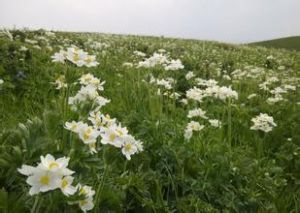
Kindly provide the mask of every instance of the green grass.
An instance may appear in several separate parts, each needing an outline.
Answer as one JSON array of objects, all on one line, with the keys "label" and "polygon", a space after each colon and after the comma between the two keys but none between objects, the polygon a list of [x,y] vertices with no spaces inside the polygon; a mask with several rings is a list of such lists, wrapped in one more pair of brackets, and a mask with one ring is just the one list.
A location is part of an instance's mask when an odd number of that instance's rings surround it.
[{"label": "green grass", "polygon": [[295,37],[290,37],[282,38],[271,40],[264,41],[252,43],[249,45],[254,46],[261,46],[269,48],[279,48],[291,50],[300,50],[300,36],[293,36]]},{"label": "green grass", "polygon": [[[78,182],[92,186],[96,193],[93,201],[95,206],[92,212],[293,212],[300,212],[300,92],[299,88],[300,68],[300,53],[295,51],[271,49],[260,47],[239,46],[202,41],[149,37],[57,32],[55,37],[46,36],[44,31],[13,31],[13,42],[5,36],[0,36],[0,78],[4,80],[0,87],[0,212],[80,212],[78,205],[69,205],[79,197],[64,197],[59,189],[32,196],[28,194],[30,186],[26,183],[26,177],[16,171],[23,164],[36,166],[42,155],[51,154],[57,158],[64,156],[70,156],[69,168],[75,171],[74,184]],[[82,74],[91,73],[102,80],[106,81],[102,95],[112,101],[100,111],[120,121],[133,136],[144,142],[144,152],[133,155],[129,162],[117,148],[97,142],[98,153],[92,155],[85,144],[74,134],[64,128],[65,121],[78,120],[88,122],[87,115],[91,106],[87,104],[77,112],[72,111],[70,107],[65,104],[69,96],[75,95],[79,88],[78,84],[70,87],[67,91],[57,90],[52,83],[61,75],[65,73],[67,84],[72,85]],[[188,71],[193,71],[197,78],[216,80],[220,86],[230,87],[238,93],[238,100],[224,100],[208,97],[200,103],[190,100],[186,106],[180,100],[186,97],[186,91],[195,86],[204,90],[204,86],[197,86],[196,81],[184,78]],[[172,59],[181,59],[185,69],[174,71],[166,71],[161,65],[151,68],[123,67],[124,62],[136,63],[142,60],[132,54],[136,50],[141,51],[150,56],[160,49],[165,49]],[[99,66],[90,68],[52,62],[51,56],[62,47],[65,49],[71,45],[75,45],[96,56]],[[272,116],[277,126],[269,133],[251,130],[251,119],[261,113],[266,113]],[[160,87],[161,95],[157,93],[159,86],[150,84],[151,75],[159,79],[171,77],[176,80],[170,93],[176,92],[181,95],[180,99],[175,100],[161,94],[166,91]],[[199,118],[191,119],[187,117],[188,111],[196,107],[205,110],[208,117],[222,121],[222,128],[214,128],[204,119]],[[194,133],[190,141],[184,140],[184,133],[187,123],[193,119],[206,127],[201,132]],[[266,100],[274,96],[270,91],[277,87],[283,88],[287,85],[297,86],[295,90],[289,90],[282,94],[283,100],[271,105]],[[106,48],[94,50],[86,43],[88,39],[109,44]],[[268,84],[269,92],[258,87],[272,77],[279,79]],[[25,39],[37,40],[41,50],[24,40]],[[252,99],[247,99],[253,92],[257,95]],[[21,46],[26,46],[27,51],[20,51]],[[25,77],[20,76],[21,71]]]}]

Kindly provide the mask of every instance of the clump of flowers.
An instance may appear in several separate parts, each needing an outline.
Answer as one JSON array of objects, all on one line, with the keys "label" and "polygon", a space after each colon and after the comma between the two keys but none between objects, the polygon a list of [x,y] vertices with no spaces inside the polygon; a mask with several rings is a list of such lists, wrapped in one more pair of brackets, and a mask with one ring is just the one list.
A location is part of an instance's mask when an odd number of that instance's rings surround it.
[{"label": "clump of flowers", "polygon": [[141,142],[128,133],[127,127],[122,127],[120,123],[118,123],[116,119],[111,119],[109,115],[105,115],[98,111],[92,111],[89,116],[89,121],[91,121],[92,125],[88,125],[87,123],[73,121],[71,122],[66,122],[65,128],[73,132],[78,134],[79,138],[84,142],[82,143],[89,145],[90,151],[92,153],[97,153],[96,146],[97,138],[101,137],[101,143],[104,145],[108,144],[121,149],[123,155],[129,160],[131,159],[131,155],[133,155],[142,151],[143,151],[143,147]]},{"label": "clump of flowers", "polygon": [[205,115],[206,113],[207,112],[199,108],[194,108],[196,109],[191,110],[188,112],[188,116],[186,117],[191,118],[196,117],[200,117],[204,119],[207,119],[207,116]]},{"label": "clump of flowers", "polygon": [[177,59],[176,60],[172,59],[170,59],[168,55],[163,52],[157,53],[156,51],[151,57],[147,58],[143,61],[140,61],[137,66],[138,68],[142,67],[147,68],[151,68],[156,66],[159,65],[163,66],[166,71],[174,71],[182,69],[184,69],[184,65],[182,64],[181,60]]},{"label": "clump of flowers", "polygon": [[195,87],[192,88],[185,92],[188,99],[194,100],[198,102],[202,102],[203,98],[208,97],[213,97],[221,100],[224,101],[227,99],[238,99],[238,93],[231,88],[232,87],[218,86],[216,81],[212,80],[210,81],[201,81],[200,83],[198,78],[198,85],[204,86],[207,88],[203,89],[202,89]]},{"label": "clump of flowers", "polygon": [[100,112],[101,107],[107,104],[110,100],[103,97],[98,94],[98,91],[103,91],[104,82],[102,82],[97,78],[90,74],[84,74],[79,80],[79,82],[82,86],[78,93],[73,97],[69,97],[69,104],[73,104],[81,102],[85,102],[89,100],[94,100],[98,106],[92,111],[89,114],[88,120],[90,121],[90,124],[80,121],[73,121],[65,123],[65,128],[77,134],[80,139],[84,144],[88,145],[91,153],[96,153],[96,142],[100,136],[102,144],[109,144],[116,147],[121,149],[123,154],[129,160],[131,159],[131,155],[141,152],[143,149],[142,142],[135,140],[133,136],[129,134],[126,127],[122,127],[120,123],[115,119],[111,119],[109,115],[105,115]]},{"label": "clump of flowers", "polygon": [[103,97],[99,94],[99,92],[104,90],[103,86],[105,83],[105,81],[101,82],[101,80],[95,77],[91,74],[85,74],[84,76],[83,74],[79,80],[80,85],[81,83],[81,87],[80,89],[75,96],[71,97],[70,98],[69,96],[68,103],[76,108],[76,105],[87,101],[91,101],[97,105],[98,109],[110,102],[110,100]]},{"label": "clump of flowers", "polygon": [[91,187],[87,186],[81,186],[79,183],[76,187],[72,185],[74,179],[71,175],[75,172],[67,168],[70,159],[65,157],[55,159],[50,153],[45,156],[40,156],[41,162],[35,167],[27,165],[23,165],[17,170],[24,175],[28,177],[26,181],[31,187],[29,193],[31,196],[39,193],[44,192],[60,189],[63,194],[68,197],[75,194],[77,192],[79,196],[84,195],[84,199],[80,200],[74,203],[78,203],[80,208],[85,212],[92,209],[94,207],[93,200],[93,196],[95,192]]},{"label": "clump of flowers", "polygon": [[266,132],[266,133],[272,131],[273,127],[276,127],[277,125],[274,121],[273,117],[268,115],[269,114],[263,113],[259,113],[261,114],[257,116],[251,119],[251,121],[254,123],[253,126],[249,129],[254,130],[260,130]]},{"label": "clump of flowers", "polygon": [[69,158],[64,157],[56,159],[48,153],[45,157],[43,156],[40,157],[41,161],[37,167],[27,165],[23,165],[18,171],[22,174],[28,176],[26,181],[31,187],[28,194],[33,195],[37,194],[40,192],[45,192],[57,189],[59,188],[66,196],[73,195],[76,191],[76,187],[71,186],[74,177],[70,176],[75,172],[67,168],[69,160]]},{"label": "clump of flowers", "polygon": [[67,50],[60,50],[60,51],[56,53],[51,57],[53,62],[56,62],[63,63],[66,61],[68,61],[74,64],[79,67],[85,66],[88,67],[95,67],[99,65],[99,64],[96,60],[96,56],[92,55],[90,55],[86,52],[76,47],[69,47],[71,48],[67,48]]}]

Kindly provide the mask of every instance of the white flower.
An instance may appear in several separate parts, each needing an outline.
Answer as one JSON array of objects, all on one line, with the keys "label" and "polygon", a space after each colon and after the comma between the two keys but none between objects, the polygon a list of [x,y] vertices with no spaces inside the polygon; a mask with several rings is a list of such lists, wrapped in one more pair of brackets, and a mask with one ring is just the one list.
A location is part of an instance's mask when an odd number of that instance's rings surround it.
[{"label": "white flower", "polygon": [[78,185],[79,191],[79,195],[84,195],[85,197],[85,199],[78,201],[79,206],[83,212],[85,212],[89,210],[93,209],[94,206],[93,201],[93,197],[95,193],[95,192],[91,187],[86,185],[87,186],[81,186],[80,184]]},{"label": "white flower", "polygon": [[208,120],[211,125],[211,126],[219,128],[217,127],[221,127],[221,122],[219,120],[215,119],[211,119],[209,120]]},{"label": "white flower", "polygon": [[165,70],[170,71],[168,70],[174,71],[182,69],[184,69],[184,66],[183,66],[181,61],[178,59],[176,60],[172,60],[169,62],[168,63],[165,67]]},{"label": "white flower", "polygon": [[185,76],[186,79],[189,80],[193,78],[194,76],[195,78],[195,74],[191,71],[189,71]]},{"label": "white flower", "polygon": [[257,94],[253,93],[254,94],[250,94],[247,98],[248,99],[250,99],[248,100],[255,98],[253,97],[257,97]]},{"label": "white flower", "polygon": [[90,55],[86,52],[76,47],[70,47],[72,48],[68,48],[67,51],[61,50],[57,53],[56,53],[51,57],[53,62],[57,62],[64,63],[66,59],[79,67],[85,66],[88,67],[93,67],[98,66],[99,63],[96,60],[96,56]]},{"label": "white flower", "polygon": [[251,119],[251,121],[254,123],[253,126],[249,129],[254,130],[261,130],[267,133],[268,132],[272,131],[273,127],[275,127],[277,126],[272,117],[264,113],[259,113],[261,114]]},{"label": "white flower", "polygon": [[131,159],[131,155],[135,154],[138,150],[138,148],[137,148],[135,139],[132,136],[128,135],[124,138],[124,142],[122,148],[122,150],[123,156],[124,154],[128,161],[129,160]]},{"label": "white flower", "polygon": [[162,80],[157,79],[156,82],[157,85],[162,86],[166,89],[168,90],[172,89],[172,85],[171,85],[170,81],[164,80],[166,79],[160,79]]},{"label": "white flower", "polygon": [[204,125],[200,125],[200,123],[198,122],[192,121],[188,123],[184,133],[184,136],[186,140],[190,140],[191,136],[192,138],[193,132],[193,131],[197,131],[197,132],[201,131],[204,127]]},{"label": "white flower", "polygon": [[146,59],[143,61],[139,62],[137,67],[139,68],[142,67],[149,68],[154,67],[158,65],[162,65],[168,62],[168,58],[164,54],[154,53],[151,57]]},{"label": "white flower", "polygon": [[122,66],[131,68],[132,66],[133,68],[133,64],[129,62],[124,62],[122,65]]},{"label": "white flower", "polygon": [[60,51],[56,53],[52,56],[51,57],[53,62],[57,62],[64,63],[66,59],[66,52],[64,50],[60,50]]},{"label": "white flower", "polygon": [[200,123],[198,122],[192,121],[188,123],[187,128],[188,129],[194,131],[201,131],[204,127],[204,125],[200,125]]},{"label": "white flower", "polygon": [[91,121],[95,128],[100,129],[102,127],[106,127],[110,126],[114,124],[116,124],[116,119],[112,119],[107,113],[107,115],[101,114],[101,112],[92,111],[91,113],[90,111],[89,118],[87,118]]},{"label": "white flower", "polygon": [[110,102],[110,100],[101,96],[98,96],[95,100],[96,104],[97,102],[98,108],[98,109],[104,106]]},{"label": "white flower", "polygon": [[54,172],[62,176],[66,175],[70,175],[74,173],[74,171],[72,171],[67,168],[69,160],[69,158],[64,157],[56,159],[52,156],[52,155],[48,154],[44,157],[45,156],[40,156],[41,162],[38,166],[38,168],[42,169],[42,170]]},{"label": "white flower", "polygon": [[75,133],[78,133],[80,128],[82,128],[80,127],[84,125],[84,124],[83,122],[79,122],[74,121],[70,122],[66,122],[64,127],[68,130],[69,130]]},{"label": "white flower", "polygon": [[32,195],[38,194],[40,192],[44,192],[48,191],[53,190],[59,187],[61,176],[56,173],[40,169],[38,169],[32,175],[28,177],[26,181],[31,187],[29,191],[29,194]]},{"label": "white flower", "polygon": [[77,190],[77,188],[71,185],[74,179],[72,176],[67,176],[63,178],[60,181],[60,186],[59,186],[63,194],[67,195],[65,196],[73,195]]},{"label": "white flower", "polygon": [[88,198],[81,200],[78,202],[79,206],[83,212],[89,211],[90,210],[94,208],[93,198],[92,197],[88,197]]},{"label": "white flower", "polygon": [[96,56],[91,55],[87,55],[85,59],[84,58],[85,66],[88,67],[95,67],[99,65],[99,64],[96,60]]},{"label": "white flower", "polygon": [[28,50],[28,48],[24,46],[21,46],[20,51],[24,51],[24,52]]},{"label": "white flower", "polygon": [[4,80],[2,79],[0,79],[0,85],[4,83]]},{"label": "white flower", "polygon": [[223,87],[217,87],[218,90],[217,91],[215,95],[217,97],[221,99],[222,100],[224,100],[228,98],[238,99],[238,96],[237,92],[233,90],[229,87],[221,86]]},{"label": "white flower", "polygon": [[203,90],[202,90],[198,88],[194,87],[192,88],[187,91],[186,92],[186,97],[189,99],[196,100],[194,101],[202,102],[202,99],[207,95],[205,95]]},{"label": "white flower", "polygon": [[88,124],[83,124],[85,125],[80,126],[78,134],[80,139],[86,144],[95,143],[97,138],[100,134],[100,132],[96,129],[94,129],[94,127],[86,125]]},{"label": "white flower", "polygon": [[146,54],[140,51],[134,51],[134,53],[133,51],[134,55],[141,57],[145,57],[146,55]]},{"label": "white flower", "polygon": [[206,119],[207,119],[207,116],[205,116],[206,112],[199,108],[194,108],[196,109],[191,110],[188,112],[188,116],[187,116],[188,118],[199,117]]},{"label": "white flower", "polygon": [[114,146],[118,148],[121,148],[124,143],[123,137],[127,136],[127,130],[126,128],[122,128],[115,125],[107,127],[106,127],[102,129],[103,131],[101,134],[102,139],[101,142],[103,144],[109,144]]},{"label": "white flower", "polygon": [[38,171],[39,170],[38,168],[27,165],[22,165],[22,167],[18,169],[18,172],[24,175],[28,176],[32,175]]}]

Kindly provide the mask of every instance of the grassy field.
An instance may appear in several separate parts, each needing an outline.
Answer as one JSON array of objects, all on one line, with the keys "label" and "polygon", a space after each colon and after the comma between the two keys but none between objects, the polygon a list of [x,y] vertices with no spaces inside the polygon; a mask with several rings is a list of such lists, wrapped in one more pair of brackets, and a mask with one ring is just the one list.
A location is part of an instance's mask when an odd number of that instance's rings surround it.
[{"label": "grassy field", "polygon": [[261,46],[271,48],[280,48],[292,50],[296,50],[300,51],[300,36],[293,36],[295,37],[290,37],[277,39],[264,41],[252,43],[249,45],[256,46]]},{"label": "grassy field", "polygon": [[126,36],[85,33],[72,33],[16,30],[0,34],[0,212],[185,212],[300,212],[300,53],[295,51],[269,49],[261,47],[238,46],[211,42],[150,37]]}]

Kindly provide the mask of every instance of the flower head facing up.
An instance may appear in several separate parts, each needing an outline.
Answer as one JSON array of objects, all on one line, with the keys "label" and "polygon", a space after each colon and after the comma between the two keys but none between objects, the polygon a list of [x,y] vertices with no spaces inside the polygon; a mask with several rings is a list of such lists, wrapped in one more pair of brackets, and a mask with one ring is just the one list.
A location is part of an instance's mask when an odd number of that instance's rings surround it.
[{"label": "flower head facing up", "polygon": [[80,67],[84,66],[89,67],[95,67],[99,65],[99,64],[96,60],[96,56],[90,55],[86,52],[76,47],[71,47],[66,50],[68,51],[62,50],[61,50],[53,55],[54,56],[51,56],[53,62],[63,63],[67,60],[71,62],[77,66]]},{"label": "flower head facing up", "polygon": [[272,117],[265,113],[259,113],[261,114],[251,119],[252,123],[253,121],[253,126],[251,126],[250,130],[259,130],[263,131],[267,133],[271,131],[272,131],[273,127],[276,127],[277,125],[274,121],[273,117]]},{"label": "flower head facing up", "polygon": [[[27,181],[26,181],[31,187],[29,193],[31,195],[37,194],[40,192],[44,192],[56,189],[61,187],[61,183],[66,176],[66,180],[71,180],[70,177],[74,172],[67,168],[69,160],[69,158],[64,157],[56,159],[48,153],[45,157],[41,155],[41,162],[35,167],[27,165],[23,165],[18,171],[22,174],[28,176]],[[68,192],[70,195],[72,191],[68,190]],[[70,185],[72,181],[69,181]],[[76,190],[72,193],[74,194]]]}]

